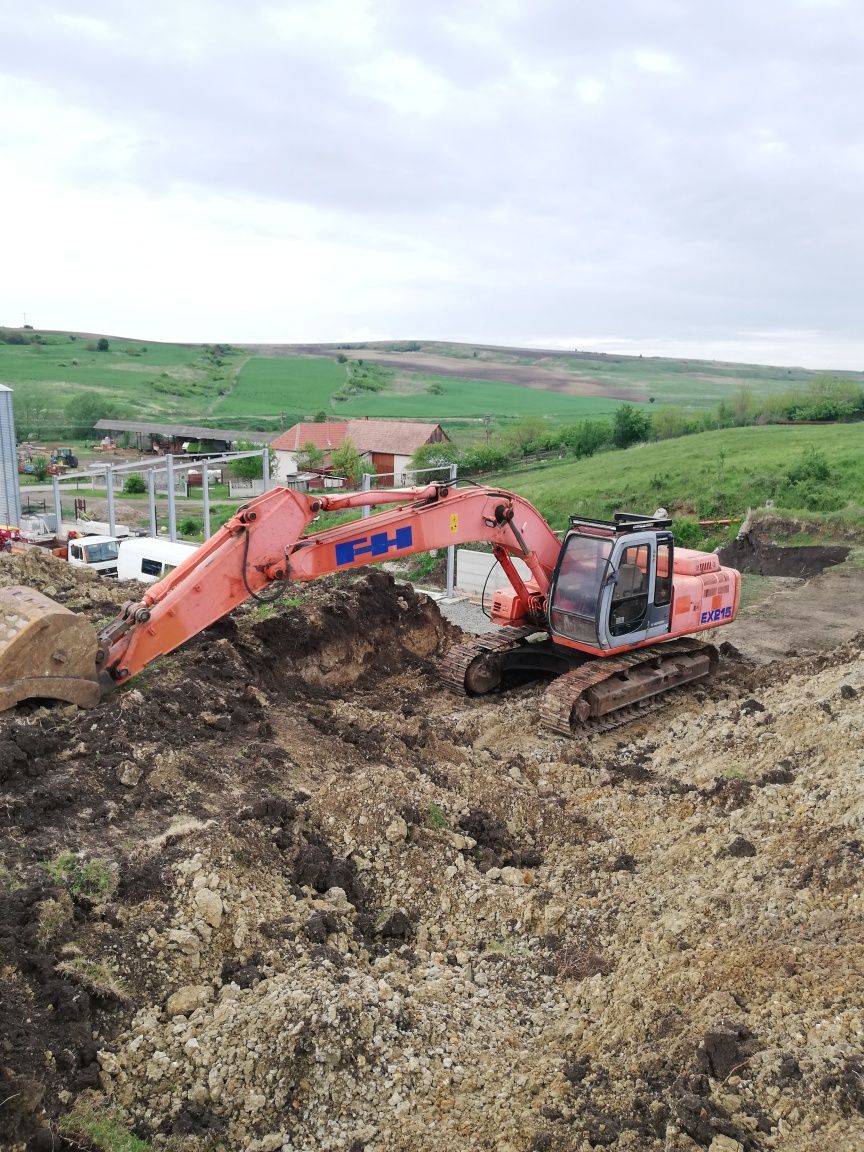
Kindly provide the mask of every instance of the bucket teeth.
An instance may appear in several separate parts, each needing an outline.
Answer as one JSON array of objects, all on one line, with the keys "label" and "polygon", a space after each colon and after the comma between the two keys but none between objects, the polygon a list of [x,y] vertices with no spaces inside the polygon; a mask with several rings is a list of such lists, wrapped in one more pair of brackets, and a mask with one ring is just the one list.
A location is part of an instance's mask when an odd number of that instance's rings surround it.
[{"label": "bucket teeth", "polygon": [[28,698],[56,699],[87,707],[93,707],[101,697],[95,660],[97,642],[95,631],[87,619],[75,614],[33,589],[20,586],[0,588],[0,712]]}]

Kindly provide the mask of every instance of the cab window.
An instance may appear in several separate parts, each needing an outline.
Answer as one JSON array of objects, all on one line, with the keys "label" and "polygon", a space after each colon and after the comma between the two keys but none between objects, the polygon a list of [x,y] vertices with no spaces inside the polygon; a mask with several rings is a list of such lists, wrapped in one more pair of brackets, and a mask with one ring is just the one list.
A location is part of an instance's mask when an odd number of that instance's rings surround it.
[{"label": "cab window", "polygon": [[654,602],[655,606],[664,606],[670,603],[672,592],[672,541],[667,539],[657,541],[657,565],[655,579],[655,589]]},{"label": "cab window", "polygon": [[591,644],[597,644],[596,623],[597,607],[612,545],[610,539],[573,534],[567,541],[559,565],[551,607],[551,624],[553,632],[573,640]]},{"label": "cab window", "polygon": [[647,612],[650,568],[650,546],[647,544],[631,545],[623,551],[611,602],[609,628],[610,634],[614,636],[625,635],[638,629]]}]

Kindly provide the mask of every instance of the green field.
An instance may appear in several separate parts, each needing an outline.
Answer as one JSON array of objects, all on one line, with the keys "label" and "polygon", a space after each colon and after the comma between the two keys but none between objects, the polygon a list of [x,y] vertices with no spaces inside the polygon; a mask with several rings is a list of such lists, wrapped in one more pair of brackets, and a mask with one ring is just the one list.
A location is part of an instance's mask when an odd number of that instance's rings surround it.
[{"label": "green field", "polygon": [[330,409],[330,396],[344,384],[346,374],[345,367],[329,357],[287,357],[269,358],[253,356],[244,363],[230,393],[218,399],[211,410],[217,419],[240,416],[276,419],[284,415],[286,425],[313,418],[318,411]]},{"label": "green field", "polygon": [[[377,391],[358,391],[334,401],[334,392],[345,394],[349,368],[336,362],[337,345],[308,346],[304,354],[289,346],[233,348],[186,344],[166,344],[110,337],[107,351],[97,351],[97,336],[65,333],[9,332],[15,337],[42,341],[21,345],[0,342],[0,382],[14,388],[16,419],[20,437],[64,440],[69,430],[63,411],[69,400],[86,392],[104,399],[118,418],[271,429],[314,418],[323,411],[336,418],[363,416],[435,420],[458,431],[461,440],[468,422],[491,417],[493,430],[521,419],[544,418],[551,424],[571,423],[586,417],[610,415],[621,402],[612,393],[647,403],[654,400],[653,412],[665,405],[681,410],[714,408],[720,400],[730,403],[746,389],[757,397],[808,385],[819,374],[798,369],[697,361],[503,349],[430,342],[415,346],[423,352],[465,365],[464,379],[438,375],[400,355],[384,373],[384,385]],[[575,388],[585,382],[610,390],[609,396],[578,396],[562,390],[561,382],[547,390],[506,381],[474,379],[469,364],[483,367],[529,365],[572,376]],[[383,343],[350,347],[351,358],[397,352],[400,346]],[[861,383],[864,373],[838,374]]]},{"label": "green field", "polygon": [[[434,419],[441,422],[451,418],[480,418],[489,415],[510,420],[544,416],[559,420],[573,421],[589,417],[611,415],[620,402],[612,398],[575,396],[533,389],[509,383],[430,376],[416,378],[424,389],[401,394],[384,391],[369,395],[358,395],[336,405],[335,414],[348,416],[401,417],[407,419]],[[435,393],[427,391],[430,386],[437,388]]]},{"label": "green field", "polygon": [[[728,429],[643,445],[622,451],[604,452],[585,460],[559,462],[494,476],[494,484],[517,492],[532,501],[556,528],[564,528],[570,514],[604,517],[619,509],[651,513],[661,505],[677,516],[720,518],[741,516],[770,499],[783,511],[841,517],[854,524],[864,523],[864,424],[801,427],[771,426]],[[788,475],[815,458],[826,463],[830,475],[822,479],[806,475],[794,483]]]},{"label": "green field", "polygon": [[0,343],[0,381],[13,389],[18,436],[62,439],[68,430],[63,408],[72,399],[86,393],[104,398],[117,415],[128,419],[200,422],[223,393],[233,387],[234,373],[245,357],[234,352],[219,365],[198,345],[155,344],[110,338],[108,351],[96,351],[95,338],[42,334],[43,343],[19,346]]}]

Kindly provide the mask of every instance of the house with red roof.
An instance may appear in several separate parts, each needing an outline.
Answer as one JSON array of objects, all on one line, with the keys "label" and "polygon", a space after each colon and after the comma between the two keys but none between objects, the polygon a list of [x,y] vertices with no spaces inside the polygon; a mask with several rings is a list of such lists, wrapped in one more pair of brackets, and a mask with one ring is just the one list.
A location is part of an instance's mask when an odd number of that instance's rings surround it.
[{"label": "house with red roof", "polygon": [[330,463],[330,454],[347,439],[353,444],[370,473],[381,474],[383,484],[402,484],[412,456],[423,445],[449,441],[449,437],[438,424],[416,421],[355,419],[346,421],[329,421],[318,423],[299,423],[276,437],[270,444],[277,460],[276,477],[278,482],[289,482],[299,471],[298,460],[310,444],[323,453],[322,468],[327,469]]}]

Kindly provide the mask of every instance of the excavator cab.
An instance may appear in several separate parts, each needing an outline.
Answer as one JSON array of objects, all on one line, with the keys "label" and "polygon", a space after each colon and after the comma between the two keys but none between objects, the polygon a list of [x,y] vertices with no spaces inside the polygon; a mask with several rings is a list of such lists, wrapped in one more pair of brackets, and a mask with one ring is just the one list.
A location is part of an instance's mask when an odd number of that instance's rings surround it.
[{"label": "excavator cab", "polygon": [[627,649],[669,631],[672,593],[673,543],[669,520],[616,512],[613,522],[571,517],[570,528],[564,540],[551,587],[549,619],[552,636],[563,645],[586,651],[610,652]]}]

